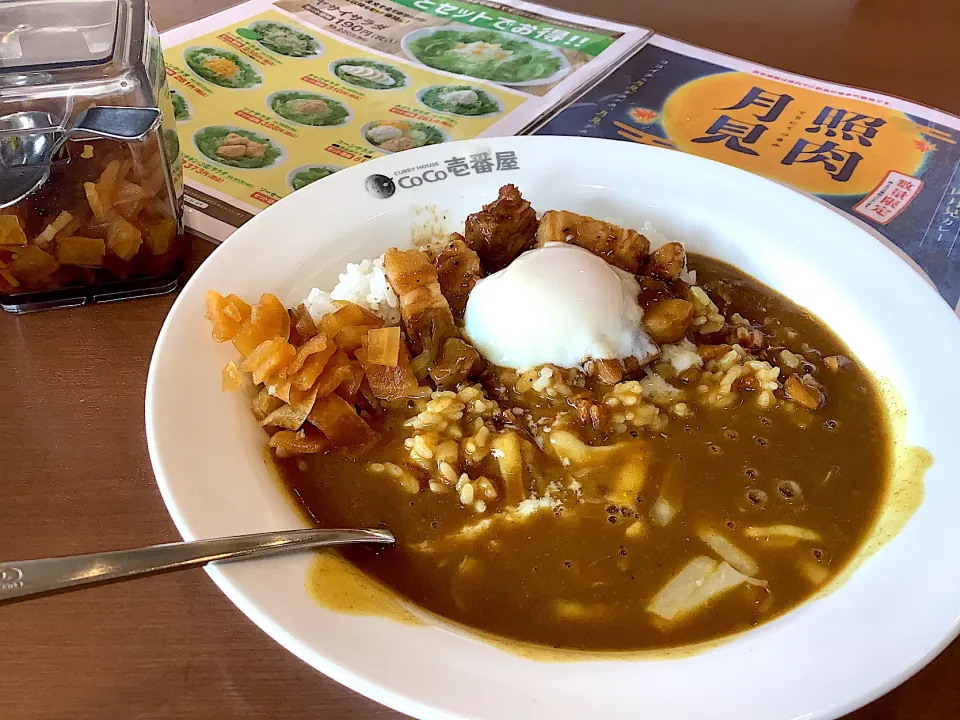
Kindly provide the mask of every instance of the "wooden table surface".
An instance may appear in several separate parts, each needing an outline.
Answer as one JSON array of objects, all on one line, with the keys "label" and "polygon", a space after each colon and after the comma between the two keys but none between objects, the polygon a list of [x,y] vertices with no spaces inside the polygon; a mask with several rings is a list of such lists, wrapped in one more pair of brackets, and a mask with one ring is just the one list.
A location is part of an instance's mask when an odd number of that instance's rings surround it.
[{"label": "wooden table surface", "polygon": [[[0,608],[0,720],[175,718],[179,720],[395,718],[403,717],[342,687],[300,662],[259,630],[228,601],[200,569]],[[0,557],[13,559],[113,549],[179,539],[158,492],[147,455],[143,421],[144,389],[151,351],[173,296],[0,319]],[[612,19],[647,25],[684,40],[791,71],[895,94],[960,114],[960,94],[952,59],[960,25],[960,3],[955,0],[766,0],[611,0],[605,4],[580,0],[552,0],[560,8],[605,14]],[[960,640],[911,681],[850,717],[862,720],[960,718]],[[154,0],[153,13],[161,29],[225,8],[230,0]],[[198,264],[212,248],[195,239],[193,261]]]}]

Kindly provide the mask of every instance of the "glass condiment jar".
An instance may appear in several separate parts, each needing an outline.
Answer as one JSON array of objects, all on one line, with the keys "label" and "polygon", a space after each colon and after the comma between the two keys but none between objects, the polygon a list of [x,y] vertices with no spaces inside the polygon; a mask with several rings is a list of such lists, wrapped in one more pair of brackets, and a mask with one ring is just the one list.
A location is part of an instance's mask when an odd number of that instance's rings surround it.
[{"label": "glass condiment jar", "polygon": [[179,144],[159,38],[144,0],[6,0],[0,4],[0,307],[15,312],[164,293],[176,288],[183,272],[187,246],[182,227],[182,171]]}]

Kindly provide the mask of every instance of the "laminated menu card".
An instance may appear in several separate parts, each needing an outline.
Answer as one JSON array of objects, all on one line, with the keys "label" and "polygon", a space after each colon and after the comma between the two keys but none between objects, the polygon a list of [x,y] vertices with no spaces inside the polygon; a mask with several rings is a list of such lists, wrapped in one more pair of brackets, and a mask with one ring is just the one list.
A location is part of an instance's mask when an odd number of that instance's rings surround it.
[{"label": "laminated menu card", "polygon": [[290,193],[343,168],[392,152],[459,139],[529,133],[611,138],[692,153],[740,167],[813,196],[843,212],[906,259],[960,314],[960,118],[898,98],[795,75],[704,49],[634,27],[522,2],[409,0],[252,0],[212,16],[167,32],[162,37],[183,155],[187,227],[218,242],[256,213]]},{"label": "laminated menu card", "polygon": [[517,134],[528,130],[597,81],[637,49],[651,32],[639,28],[571,14],[524,2],[505,3],[420,0],[253,0],[163,34],[165,60],[176,113],[184,171],[187,226],[210,239],[221,240],[253,215],[290,193],[345,168],[389,153],[457,139]]}]

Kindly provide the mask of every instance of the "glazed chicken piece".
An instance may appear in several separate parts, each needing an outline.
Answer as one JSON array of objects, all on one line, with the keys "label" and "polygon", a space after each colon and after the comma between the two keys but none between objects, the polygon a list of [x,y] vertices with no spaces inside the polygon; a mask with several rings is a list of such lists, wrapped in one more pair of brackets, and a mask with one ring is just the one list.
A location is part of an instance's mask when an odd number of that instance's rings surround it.
[{"label": "glazed chicken piece", "polygon": [[462,317],[466,306],[469,294],[483,274],[480,259],[477,253],[469,247],[460,233],[453,233],[447,243],[427,246],[423,251],[431,260],[437,269],[439,283],[442,293],[447,300],[455,317]]},{"label": "glazed chicken piece", "polygon": [[686,253],[682,244],[670,241],[651,253],[644,273],[665,281],[675,281],[683,270],[686,263]]},{"label": "glazed chicken piece", "polygon": [[516,186],[511,184],[501,187],[497,200],[484,206],[482,210],[467,217],[464,238],[467,246],[476,252],[486,272],[493,273],[505,267],[520,253],[533,247],[537,233],[536,213],[528,202],[522,198]]},{"label": "glazed chicken piece", "polygon": [[228,158],[257,157],[263,157],[265,153],[265,148],[262,144],[236,133],[229,133],[221,142],[216,151],[217,156]]},{"label": "glazed chicken piece", "polygon": [[392,247],[386,254],[384,260],[384,270],[388,281],[399,298],[401,316],[408,336],[413,342],[429,352],[431,357],[437,357],[445,339],[458,334],[450,307],[441,290],[437,270],[427,255],[417,249],[402,251]]},{"label": "glazed chicken piece", "polygon": [[646,237],[634,230],[622,228],[613,224],[567,211],[552,210],[545,213],[541,219],[536,236],[536,245],[541,247],[550,242],[562,242],[575,244],[602,258],[612,265],[633,274],[638,274],[644,266],[650,245]]}]

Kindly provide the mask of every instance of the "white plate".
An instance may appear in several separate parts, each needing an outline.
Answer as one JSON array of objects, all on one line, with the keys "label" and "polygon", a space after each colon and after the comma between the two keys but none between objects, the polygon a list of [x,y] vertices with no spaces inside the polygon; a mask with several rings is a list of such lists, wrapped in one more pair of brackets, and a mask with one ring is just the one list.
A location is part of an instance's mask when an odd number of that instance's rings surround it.
[{"label": "white plate", "polygon": [[[420,148],[343,170],[333,180],[308,186],[256,216],[212,254],[183,290],[161,331],[149,374],[146,403],[147,442],[162,495],[180,532],[190,539],[294,527],[301,523],[262,463],[263,433],[249,414],[247,397],[220,391],[220,368],[236,355],[231,345],[213,343],[204,313],[204,292],[210,288],[252,298],[271,291],[287,303],[298,302],[311,286],[331,287],[345,264],[409,243],[409,231],[428,218],[441,230],[461,229],[465,216],[493,198],[501,184],[514,182],[538,210],[567,209],[640,227],[645,219],[691,249],[730,261],[824,318],[874,373],[892,381],[902,394],[908,417],[907,441],[933,453],[924,502],[902,532],[860,567],[840,589],[711,650],[687,658],[550,663],[523,659],[440,625],[406,626],[381,618],[337,614],[315,604],[303,587],[310,558],[301,556],[211,568],[208,573],[235,604],[272,637],[312,666],[363,694],[415,717],[550,720],[561,718],[638,718],[770,720],[836,717],[884,693],[913,674],[958,634],[960,575],[956,570],[960,533],[960,445],[955,438],[960,389],[951,371],[960,355],[960,322],[927,283],[876,239],[834,211],[788,189],[729,166],[672,151],[619,142],[556,137],[487,139]],[[515,154],[520,169],[459,177],[446,175],[444,160],[483,152]],[[383,199],[370,190],[393,185],[395,193]]]},{"label": "white plate", "polygon": [[[535,86],[552,84],[558,82],[570,72],[569,60],[557,47],[522,36],[492,30],[507,39],[523,41],[539,49],[547,51],[562,61],[561,68],[550,76],[524,81],[510,83],[501,81],[487,80],[511,87]],[[422,37],[428,36],[442,30],[478,31],[482,28],[457,25],[444,25],[440,26],[422,28],[409,32],[401,38],[401,48],[411,60],[427,67],[432,67],[418,58],[411,48],[412,43]],[[463,73],[455,73],[451,71],[442,71],[465,78],[484,79]]]}]

